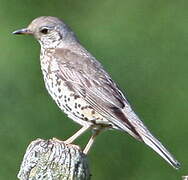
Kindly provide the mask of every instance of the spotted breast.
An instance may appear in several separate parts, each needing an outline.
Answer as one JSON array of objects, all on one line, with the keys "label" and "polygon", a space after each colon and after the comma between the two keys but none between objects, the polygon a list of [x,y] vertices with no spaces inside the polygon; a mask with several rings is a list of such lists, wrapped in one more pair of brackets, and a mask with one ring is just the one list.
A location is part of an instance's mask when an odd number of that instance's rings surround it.
[{"label": "spotted breast", "polygon": [[105,126],[109,128],[111,126],[112,126],[104,117],[97,112],[82,98],[73,90],[70,83],[62,78],[60,74],[60,68],[59,70],[58,60],[53,57],[54,58],[50,58],[55,55],[53,54],[55,53],[54,49],[41,49],[40,59],[41,61],[41,69],[43,74],[46,90],[47,88],[48,92],[61,110],[65,113],[72,119],[83,126],[87,124],[94,126],[94,128],[104,128]]}]

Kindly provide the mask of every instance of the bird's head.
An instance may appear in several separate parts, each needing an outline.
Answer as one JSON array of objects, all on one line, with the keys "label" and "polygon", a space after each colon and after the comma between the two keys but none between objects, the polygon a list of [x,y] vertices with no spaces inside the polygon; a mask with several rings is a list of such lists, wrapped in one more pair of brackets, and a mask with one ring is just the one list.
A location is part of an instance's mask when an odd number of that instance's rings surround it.
[{"label": "bird's head", "polygon": [[31,22],[27,28],[20,29],[13,32],[13,34],[25,34],[32,35],[38,40],[42,47],[50,48],[54,48],[55,47],[61,43],[64,42],[64,43],[69,42],[69,43],[76,40],[74,33],[71,30],[63,21],[55,17],[47,16],[42,16],[35,19]]}]

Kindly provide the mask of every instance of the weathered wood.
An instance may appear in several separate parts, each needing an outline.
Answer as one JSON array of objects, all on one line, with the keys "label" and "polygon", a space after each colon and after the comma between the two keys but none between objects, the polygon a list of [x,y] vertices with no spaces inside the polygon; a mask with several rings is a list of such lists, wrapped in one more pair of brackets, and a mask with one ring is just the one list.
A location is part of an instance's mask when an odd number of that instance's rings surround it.
[{"label": "weathered wood", "polygon": [[90,173],[87,161],[86,155],[84,155],[78,146],[74,145],[66,144],[61,141],[54,139],[46,140],[38,139],[30,143],[27,149],[22,162],[18,176],[20,180],[90,180]]}]

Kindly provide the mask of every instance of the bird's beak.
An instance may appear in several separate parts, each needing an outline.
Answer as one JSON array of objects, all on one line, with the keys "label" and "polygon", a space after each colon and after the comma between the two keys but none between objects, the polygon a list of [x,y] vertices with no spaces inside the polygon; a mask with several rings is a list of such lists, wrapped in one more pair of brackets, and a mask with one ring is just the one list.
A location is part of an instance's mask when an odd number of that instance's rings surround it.
[{"label": "bird's beak", "polygon": [[32,31],[28,30],[30,29],[24,28],[22,29],[17,30],[11,33],[14,34],[25,34],[32,35],[33,34]]}]

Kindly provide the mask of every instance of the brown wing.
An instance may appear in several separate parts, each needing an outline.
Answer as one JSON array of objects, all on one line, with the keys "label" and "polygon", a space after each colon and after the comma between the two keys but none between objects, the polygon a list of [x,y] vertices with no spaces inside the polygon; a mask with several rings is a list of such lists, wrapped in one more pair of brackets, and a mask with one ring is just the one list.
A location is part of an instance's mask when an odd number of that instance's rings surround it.
[{"label": "brown wing", "polygon": [[58,76],[63,79],[65,83],[67,83],[68,87],[80,96],[84,98],[95,110],[107,119],[113,124],[120,129],[125,130],[130,134],[136,138],[141,139],[139,135],[128,119],[127,119],[122,111],[126,104],[129,106],[129,104],[116,85],[110,77],[104,70],[100,63],[93,58],[94,57],[89,57],[85,55],[82,55],[74,53],[69,50],[65,49],[57,49],[55,53],[58,60],[59,71]]}]

